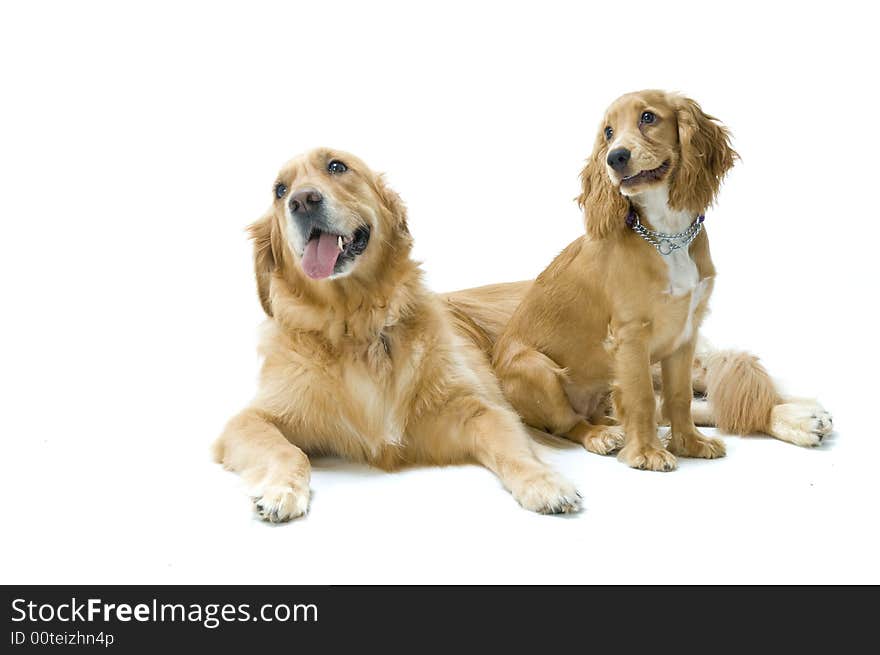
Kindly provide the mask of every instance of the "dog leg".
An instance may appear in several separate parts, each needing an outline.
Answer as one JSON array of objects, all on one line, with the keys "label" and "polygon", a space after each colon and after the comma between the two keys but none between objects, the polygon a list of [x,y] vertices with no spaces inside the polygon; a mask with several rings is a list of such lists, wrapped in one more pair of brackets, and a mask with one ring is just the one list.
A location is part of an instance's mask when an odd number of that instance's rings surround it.
[{"label": "dog leg", "polygon": [[531,438],[514,412],[507,407],[491,403],[473,395],[461,394],[419,425],[413,446],[421,450],[421,458],[441,464],[462,461],[476,461],[496,474],[504,486],[524,508],[541,514],[572,513],[580,510],[580,496],[572,484],[539,459],[533,451]]},{"label": "dog leg", "polygon": [[553,434],[564,436],[584,419],[574,411],[563,387],[565,375],[564,369],[547,356],[534,349],[521,344],[514,344],[495,354],[494,366],[505,396],[517,412],[528,425]]},{"label": "dog leg", "polygon": [[[814,401],[795,399],[785,399],[786,401],[772,406],[769,424],[762,430],[757,430],[775,438],[798,446],[813,447],[821,445],[825,437],[833,431],[833,418],[821,405]],[[716,427],[716,419],[711,401],[701,400],[694,400],[692,404],[692,413],[697,426]]]},{"label": "dog leg", "polygon": [[670,422],[669,451],[680,456],[706,458],[717,458],[725,455],[725,444],[719,439],[706,437],[697,431],[691,411],[693,394],[691,377],[695,344],[693,340],[684,344],[674,353],[661,362],[663,403],[665,413]]},{"label": "dog leg", "polygon": [[484,413],[472,417],[465,425],[465,433],[473,439],[475,458],[484,466],[493,471],[523,508],[543,514],[570,513],[579,511],[581,507],[581,498],[573,485],[537,458],[532,448],[531,440],[518,418],[512,411],[500,408],[487,408]]},{"label": "dog leg", "polygon": [[622,419],[625,435],[625,444],[617,458],[633,468],[658,471],[671,471],[677,467],[676,458],[664,448],[657,435],[656,404],[653,388],[648,347],[650,336],[650,322],[626,324],[615,331],[617,345],[615,355],[616,381],[617,387],[615,397],[618,417]]},{"label": "dog leg", "polygon": [[215,460],[229,470],[239,473],[251,489],[256,511],[262,519],[273,523],[289,521],[305,514],[308,510],[309,500],[310,465],[307,456],[298,448],[286,439],[276,425],[263,414],[255,409],[247,409],[230,420],[222,434],[214,444],[213,451]]},{"label": "dog leg", "polygon": [[702,377],[704,386],[708,394],[708,403],[702,403],[703,415],[698,424],[716,426],[724,432],[743,435],[763,433],[796,445],[810,447],[820,445],[825,437],[833,430],[833,421],[830,414],[815,400],[783,397],[773,380],[755,356],[743,351],[729,350],[716,351],[704,346],[703,350],[694,366],[695,375],[694,390],[698,389],[697,378]]},{"label": "dog leg", "polygon": [[590,452],[601,455],[608,455],[619,451],[624,446],[625,438],[624,429],[618,425],[603,425],[581,420],[570,430],[559,435],[581,444]]},{"label": "dog leg", "polygon": [[537,350],[518,344],[495,356],[496,370],[505,396],[528,425],[582,444],[588,451],[603,455],[618,451],[623,445],[623,430],[619,426],[602,424],[614,422],[606,420],[587,421],[573,409],[563,386],[565,371],[551,359]]},{"label": "dog leg", "polygon": [[830,414],[817,402],[812,400],[788,398],[782,403],[775,405],[772,409],[767,433],[776,438],[800,446],[812,447],[820,445],[825,437],[833,431],[833,420]]}]

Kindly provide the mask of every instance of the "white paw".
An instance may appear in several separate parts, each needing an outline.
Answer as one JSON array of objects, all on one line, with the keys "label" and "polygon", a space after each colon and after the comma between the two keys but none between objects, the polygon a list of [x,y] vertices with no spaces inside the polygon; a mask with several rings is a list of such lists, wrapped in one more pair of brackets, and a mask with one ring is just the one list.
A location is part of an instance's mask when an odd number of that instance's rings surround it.
[{"label": "white paw", "polygon": [[658,430],[658,438],[663,446],[663,447],[668,449],[671,441],[671,429],[667,429],[662,431]]},{"label": "white paw", "polygon": [[811,447],[820,445],[822,441],[833,429],[833,420],[830,414],[817,403],[809,401],[797,401],[780,404],[774,407],[771,414],[770,432],[772,436],[795,445]]},{"label": "white paw", "polygon": [[277,484],[264,487],[253,499],[255,509],[260,518],[272,523],[286,522],[304,515],[308,510],[310,495],[308,484],[294,486],[286,484]]},{"label": "white paw", "polygon": [[513,492],[515,498],[524,509],[543,514],[554,514],[575,513],[581,510],[581,497],[573,485],[564,478],[550,470],[523,479]]}]

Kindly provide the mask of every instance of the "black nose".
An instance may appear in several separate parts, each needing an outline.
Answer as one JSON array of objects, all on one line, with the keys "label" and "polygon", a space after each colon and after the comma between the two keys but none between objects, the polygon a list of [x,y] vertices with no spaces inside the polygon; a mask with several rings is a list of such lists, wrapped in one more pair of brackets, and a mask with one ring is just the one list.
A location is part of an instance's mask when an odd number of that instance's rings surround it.
[{"label": "black nose", "polygon": [[616,171],[621,172],[627,165],[631,157],[631,152],[625,148],[618,148],[609,152],[607,159],[607,164]]},{"label": "black nose", "polygon": [[316,188],[307,187],[299,190],[293,193],[289,201],[291,212],[295,214],[299,213],[302,214],[308,213],[316,209],[323,202],[323,196]]}]

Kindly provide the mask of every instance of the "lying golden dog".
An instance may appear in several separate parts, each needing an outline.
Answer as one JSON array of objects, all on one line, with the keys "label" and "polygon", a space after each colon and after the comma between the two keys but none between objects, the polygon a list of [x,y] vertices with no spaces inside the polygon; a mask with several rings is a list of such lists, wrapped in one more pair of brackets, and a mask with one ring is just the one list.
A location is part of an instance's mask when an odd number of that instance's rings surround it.
[{"label": "lying golden dog", "polygon": [[[622,96],[607,111],[592,153],[581,175],[583,189],[579,202],[585,211],[587,235],[570,244],[534,282],[513,283],[449,294],[447,298],[461,326],[489,354],[506,396],[528,425],[580,442],[589,450],[602,454],[619,451],[619,459],[636,468],[665,471],[676,468],[675,455],[713,458],[725,455],[724,443],[697,432],[691,406],[694,390],[707,391],[714,404],[701,407],[699,420],[737,433],[765,431],[792,442],[815,446],[831,428],[830,417],[818,405],[805,402],[785,403],[756,359],[741,353],[711,353],[695,363],[699,376],[693,377],[698,330],[707,308],[715,273],[701,216],[715,198],[721,181],[736,159],[727,130],[690,99],[657,91],[646,91]],[[665,416],[671,425],[667,450],[657,437],[658,414]],[[651,364],[659,361],[663,411],[658,412]],[[611,416],[610,397],[621,426]]]},{"label": "lying golden dog", "polygon": [[268,319],[261,339],[262,367],[258,392],[251,405],[232,419],[213,447],[216,460],[241,475],[249,485],[259,516],[275,523],[303,515],[308,510],[310,470],[307,454],[335,454],[390,470],[409,463],[449,464],[475,461],[492,470],[523,507],[541,513],[571,513],[580,507],[580,497],[573,486],[537,459],[525,428],[502,394],[485,354],[455,327],[445,303],[423,287],[419,265],[410,258],[411,240],[401,199],[359,159],[338,151],[319,149],[290,161],[281,171],[274,186],[274,201],[268,212],[251,227],[258,292]]}]

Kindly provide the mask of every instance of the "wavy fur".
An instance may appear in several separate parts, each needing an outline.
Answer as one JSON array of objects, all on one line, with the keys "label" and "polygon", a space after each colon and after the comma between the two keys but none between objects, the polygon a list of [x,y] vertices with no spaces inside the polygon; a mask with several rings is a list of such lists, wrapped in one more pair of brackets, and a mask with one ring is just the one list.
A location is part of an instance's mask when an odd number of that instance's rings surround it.
[{"label": "wavy fur", "polygon": [[577,199],[578,205],[584,212],[585,228],[591,239],[602,239],[622,230],[625,225],[625,219],[629,209],[629,203],[612,184],[605,172],[605,160],[607,156],[607,144],[600,129],[594,144],[593,151],[580,174],[582,189]]},{"label": "wavy fur", "polygon": [[745,352],[724,350],[711,353],[705,359],[707,400],[712,404],[716,426],[725,433],[745,435],[761,432],[768,433],[773,408],[783,401],[770,376],[755,356]]},{"label": "wavy fur", "polygon": [[731,148],[729,131],[712,116],[705,113],[696,101],[680,96],[675,99],[679,138],[680,160],[670,183],[669,198],[670,207],[695,213],[705,212],[717,195],[722,180],[734,164],[739,155]]},{"label": "wavy fur", "polygon": [[[387,469],[418,463],[442,464],[476,462],[492,470],[523,507],[541,513],[573,512],[580,507],[576,490],[535,456],[528,433],[503,396],[485,353],[471,341],[477,334],[471,322],[457,319],[439,298],[424,288],[420,266],[411,259],[412,238],[408,230],[406,208],[398,195],[363,163],[349,154],[322,148],[288,162],[277,178],[291,193],[308,188],[321,193],[322,228],[341,237],[367,225],[370,229],[370,242],[347,271],[318,280],[307,277],[301,264],[308,236],[291,216],[287,195],[276,199],[271,210],[248,228],[253,240],[254,268],[260,302],[267,315],[259,347],[263,358],[258,393],[249,406],[232,418],[214,446],[214,459],[244,477],[260,517],[273,522],[295,519],[309,509],[310,454],[333,454]],[[343,174],[330,173],[328,163],[341,159],[347,165]]]}]

